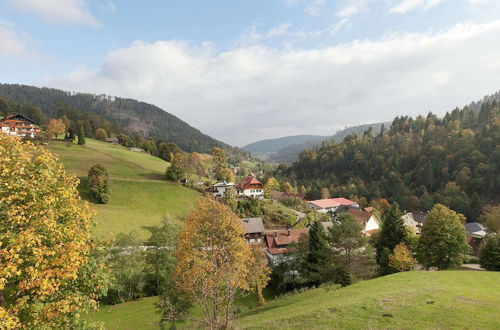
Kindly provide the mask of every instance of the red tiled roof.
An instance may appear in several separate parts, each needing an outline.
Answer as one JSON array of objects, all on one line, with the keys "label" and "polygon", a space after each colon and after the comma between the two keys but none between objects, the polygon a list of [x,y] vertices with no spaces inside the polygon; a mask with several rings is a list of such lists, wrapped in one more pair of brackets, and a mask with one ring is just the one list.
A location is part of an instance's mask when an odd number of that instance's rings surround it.
[{"label": "red tiled roof", "polygon": [[374,207],[367,207],[363,209],[367,212],[371,212],[370,213],[374,211]]},{"label": "red tiled roof", "polygon": [[238,186],[239,189],[247,189],[252,185],[258,185],[261,187],[262,187],[262,183],[258,180],[256,178],[253,174],[251,174],[246,177],[246,178],[242,180]]},{"label": "red tiled roof", "polygon": [[309,230],[307,227],[306,229],[286,230],[274,230],[266,232],[266,243],[268,250],[270,254],[282,254],[287,251],[287,247],[290,243],[294,242],[298,243],[302,235],[307,235]]},{"label": "red tiled roof", "polygon": [[337,207],[341,205],[352,205],[357,204],[356,202],[349,200],[345,198],[334,198],[330,199],[321,199],[308,202],[318,207],[323,209]]},{"label": "red tiled roof", "polygon": [[350,209],[345,212],[348,213],[355,217],[357,220],[363,224],[366,224],[371,217],[372,215],[371,213],[362,211],[360,210]]}]

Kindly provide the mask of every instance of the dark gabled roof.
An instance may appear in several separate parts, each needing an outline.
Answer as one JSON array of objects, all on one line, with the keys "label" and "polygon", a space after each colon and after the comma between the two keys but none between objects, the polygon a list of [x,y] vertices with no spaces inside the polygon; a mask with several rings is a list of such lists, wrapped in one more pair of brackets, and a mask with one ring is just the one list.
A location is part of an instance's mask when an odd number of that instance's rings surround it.
[{"label": "dark gabled roof", "polygon": [[474,233],[484,231],[485,233],[486,229],[482,224],[475,222],[470,222],[472,223],[467,223],[466,222],[465,227],[468,233]]},{"label": "dark gabled roof", "polygon": [[410,216],[412,219],[420,224],[423,224],[428,214],[429,213],[421,212],[409,212],[404,215]]},{"label": "dark gabled roof", "polygon": [[265,229],[262,218],[258,217],[256,218],[242,218],[241,221],[245,230],[245,234],[260,233],[265,233]]},{"label": "dark gabled roof", "polygon": [[18,113],[13,112],[13,113],[6,114],[4,118],[0,118],[0,120],[7,120],[12,119],[16,117],[19,117],[34,124],[38,124],[36,122],[29,118],[23,115],[18,114]]}]

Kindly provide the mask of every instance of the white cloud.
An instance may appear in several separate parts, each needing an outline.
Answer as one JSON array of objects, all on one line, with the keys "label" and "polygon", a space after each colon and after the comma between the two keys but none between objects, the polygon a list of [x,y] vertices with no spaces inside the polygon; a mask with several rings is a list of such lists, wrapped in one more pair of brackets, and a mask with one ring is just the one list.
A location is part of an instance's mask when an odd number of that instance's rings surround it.
[{"label": "white cloud", "polygon": [[274,48],[256,45],[238,47],[225,51],[216,51],[210,43],[198,45],[180,41],[134,42],[131,46],[110,52],[104,59],[101,67],[95,70],[75,70],[70,76],[48,79],[45,84],[58,88],[136,98],[159,106],[206,132],[229,143],[241,145],[260,139],[295,134],[332,134],[344,125],[390,120],[396,115],[406,114],[410,115],[425,114],[430,110],[439,114],[499,89],[498,71],[500,67],[500,45],[497,41],[500,30],[500,20],[482,24],[459,24],[445,31],[407,34],[395,34],[376,40],[360,40],[325,48],[302,50],[286,48]]},{"label": "white cloud", "polygon": [[41,17],[47,21],[60,24],[80,24],[94,26],[100,25],[100,22],[90,14],[86,8],[84,0],[6,0],[10,5],[20,11],[33,13]]},{"label": "white cloud", "polygon": [[391,8],[390,11],[392,13],[404,14],[410,11],[419,9],[420,10],[424,10],[424,11],[436,6],[446,0],[404,0],[397,5]]},{"label": "white cloud", "polygon": [[15,27],[13,23],[8,21],[0,20],[0,55],[31,57],[35,56],[35,52],[31,50],[29,46],[30,42],[29,38],[25,34],[21,33],[15,31]]},{"label": "white cloud", "polygon": [[354,15],[358,14],[367,10],[367,4],[368,0],[347,0],[341,8],[337,13],[336,15],[340,17],[350,17]]},{"label": "white cloud", "polygon": [[251,26],[245,29],[238,39],[238,44],[242,44],[253,43],[259,42],[267,40],[280,36],[282,36],[288,33],[291,26],[289,23],[285,23],[277,25],[271,28],[265,32],[258,32],[258,28],[256,23],[253,23]]},{"label": "white cloud", "polygon": [[322,9],[326,2],[326,0],[313,0],[306,6],[305,11],[307,14],[315,16],[319,15]]},{"label": "white cloud", "polygon": [[469,5],[474,8],[479,6],[487,4],[492,2],[492,0],[468,0]]}]

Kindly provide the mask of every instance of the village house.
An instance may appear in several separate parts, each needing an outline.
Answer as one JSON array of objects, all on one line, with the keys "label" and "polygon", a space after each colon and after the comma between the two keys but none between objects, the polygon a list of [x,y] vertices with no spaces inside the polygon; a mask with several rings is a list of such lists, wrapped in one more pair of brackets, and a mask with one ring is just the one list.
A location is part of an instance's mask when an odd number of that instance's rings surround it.
[{"label": "village house", "polygon": [[260,216],[255,218],[245,218],[241,219],[242,224],[245,230],[244,236],[248,243],[253,244],[258,244],[263,243],[265,236],[265,228],[263,222],[263,220]]},{"label": "village house", "polygon": [[370,236],[378,231],[380,228],[381,221],[376,217],[374,213],[365,211],[351,207],[347,208],[342,208],[344,209],[339,208],[334,214],[334,218],[340,214],[346,213],[351,215],[362,224],[363,228],[363,232],[368,236]]},{"label": "village house", "polygon": [[349,200],[345,198],[333,198],[329,199],[324,199],[309,201],[309,205],[315,210],[320,213],[322,213],[335,212],[341,205],[345,205],[352,206],[359,208],[359,204],[356,202]]},{"label": "village house", "polygon": [[485,226],[479,223],[475,222],[465,223],[466,234],[466,238],[468,243],[472,249],[472,255],[478,255],[483,241],[483,238],[487,235],[487,231]]},{"label": "village house", "polygon": [[15,136],[22,137],[29,137],[33,138],[40,133],[40,129],[37,124],[32,120],[26,117],[16,113],[10,113],[1,118],[0,119],[0,129],[3,133]]},{"label": "village house", "polygon": [[263,184],[258,180],[254,174],[250,174],[241,181],[237,187],[237,192],[238,196],[243,197],[256,198],[260,199],[264,197],[264,193]]},{"label": "village house", "polygon": [[416,234],[420,234],[423,224],[428,213],[422,212],[406,212],[402,217],[403,220],[406,227],[413,229],[413,230]]},{"label": "village house", "polygon": [[305,228],[306,229],[292,229],[270,230],[265,233],[267,251],[267,255],[272,265],[275,265],[281,261],[284,253],[287,252],[288,247],[292,242],[296,243],[300,242],[301,238],[308,235],[309,229]]},{"label": "village house", "polygon": [[222,182],[218,182],[213,185],[209,188],[208,187],[207,192],[212,194],[214,197],[218,197],[222,198],[226,197],[226,195],[230,190],[234,190],[235,187],[235,183],[231,182],[223,181]]}]

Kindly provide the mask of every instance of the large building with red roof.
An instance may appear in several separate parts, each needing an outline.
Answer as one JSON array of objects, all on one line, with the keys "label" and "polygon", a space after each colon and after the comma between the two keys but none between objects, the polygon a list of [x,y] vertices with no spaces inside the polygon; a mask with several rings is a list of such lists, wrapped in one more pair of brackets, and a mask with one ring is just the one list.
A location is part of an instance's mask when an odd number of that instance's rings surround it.
[{"label": "large building with red roof", "polygon": [[350,206],[359,207],[358,203],[347,199],[345,198],[333,198],[329,199],[323,199],[310,201],[309,204],[310,205],[317,211],[321,213],[334,212],[342,205]]},{"label": "large building with red roof", "polygon": [[22,137],[29,137],[34,138],[40,131],[40,129],[34,121],[26,117],[16,113],[8,113],[4,117],[0,117],[0,131],[6,134]]},{"label": "large building with red roof", "polygon": [[258,180],[254,174],[250,174],[240,182],[237,187],[237,191],[238,195],[242,197],[259,198],[259,199],[264,197],[264,193],[263,184]]}]

